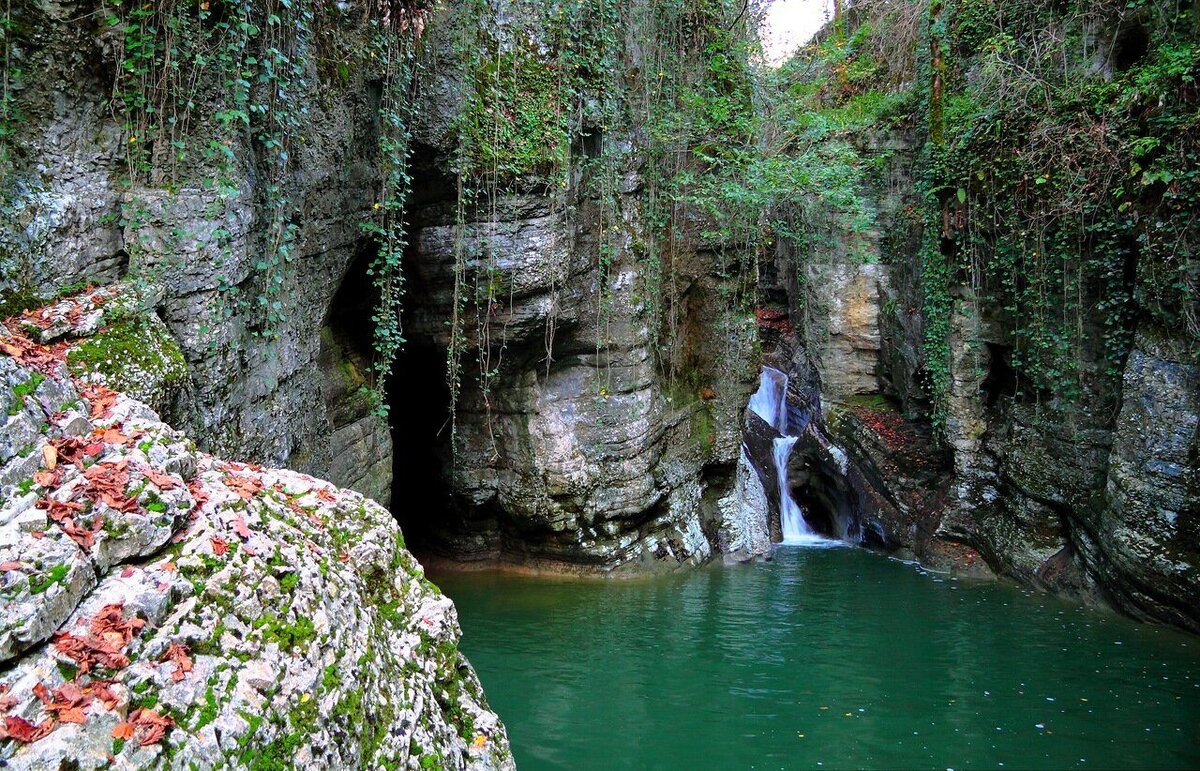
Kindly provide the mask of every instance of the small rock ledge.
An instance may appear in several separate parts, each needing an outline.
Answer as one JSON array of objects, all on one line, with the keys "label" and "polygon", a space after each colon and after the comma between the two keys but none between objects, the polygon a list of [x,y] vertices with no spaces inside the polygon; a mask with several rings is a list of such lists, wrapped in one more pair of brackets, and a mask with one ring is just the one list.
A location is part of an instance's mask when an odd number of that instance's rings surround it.
[{"label": "small rock ledge", "polygon": [[[68,370],[66,343],[44,342],[18,321],[0,327],[0,405],[5,411],[0,451],[0,763],[14,769],[79,768],[513,768],[505,730],[487,705],[475,673],[456,647],[460,632],[453,604],[426,580],[391,515],[373,501],[302,474],[223,461],[203,453],[144,404]],[[91,322],[68,301],[55,306],[58,326]]]}]

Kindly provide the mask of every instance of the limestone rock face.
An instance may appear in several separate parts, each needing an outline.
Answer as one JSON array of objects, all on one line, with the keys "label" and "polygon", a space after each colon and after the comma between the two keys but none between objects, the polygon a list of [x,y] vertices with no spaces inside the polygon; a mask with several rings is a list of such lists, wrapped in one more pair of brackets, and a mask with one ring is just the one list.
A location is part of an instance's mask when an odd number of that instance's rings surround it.
[{"label": "limestone rock face", "polygon": [[[70,285],[111,284],[133,273],[150,291],[156,318],[146,317],[141,336],[145,344],[168,343],[178,355],[188,401],[178,413],[165,412],[207,449],[320,474],[342,484],[352,484],[386,504],[390,488],[390,463],[385,463],[368,479],[351,476],[349,464],[336,464],[334,450],[358,457],[390,453],[387,423],[367,410],[335,427],[327,409],[320,334],[335,295],[365,239],[359,226],[371,208],[378,175],[375,164],[377,100],[370,84],[379,73],[355,68],[353,82],[332,84],[318,73],[314,54],[301,61],[305,89],[294,98],[321,108],[308,110],[290,175],[281,182],[297,211],[289,271],[275,295],[283,322],[265,331],[256,302],[263,278],[260,268],[270,216],[261,204],[263,182],[251,131],[228,137],[229,166],[219,170],[197,152],[216,132],[208,125],[181,139],[192,148],[186,162],[174,168],[173,178],[130,183],[125,149],[132,140],[111,100],[124,42],[99,14],[82,13],[74,2],[40,2],[15,7],[23,32],[12,53],[22,69],[38,76],[23,79],[20,134],[12,137],[14,168],[5,170],[4,207],[15,214],[0,227],[0,291],[31,290],[48,296]],[[366,34],[360,14],[343,4],[343,33],[356,41]],[[178,393],[138,393],[160,409]],[[354,425],[331,442],[325,441],[332,431]],[[227,190],[220,196],[211,182],[219,177]]]},{"label": "limestone rock face", "polygon": [[1200,388],[1200,366],[1180,360],[1178,351],[1143,336],[1139,339],[1126,364],[1123,380],[1123,397],[1108,459],[1106,488],[1094,507],[1081,513],[1083,543],[1097,572],[1111,577],[1109,587],[1120,606],[1140,617],[1166,618],[1194,630],[1200,630],[1200,614],[1194,601],[1200,591],[1200,559],[1196,559],[1200,536]]},{"label": "limestone rock face", "polygon": [[[935,441],[925,368],[922,280],[919,261],[920,225],[903,214],[912,201],[912,145],[902,138],[863,137],[862,153],[885,155],[881,182],[870,190],[879,233],[868,234],[866,266],[845,248],[833,248],[805,282],[790,281],[788,260],[779,259],[764,272],[760,288],[770,297],[787,297],[787,312],[776,307],[763,335],[769,357],[792,376],[792,403],[816,411],[833,441],[848,453],[850,474],[813,476],[805,490],[800,466],[791,472],[797,500],[814,508],[847,492],[863,523],[863,538],[881,548],[915,557],[931,567],[967,575],[994,574],[1085,601],[1110,604],[1131,615],[1200,630],[1200,610],[1196,605],[1200,557],[1197,427],[1200,393],[1193,341],[1170,339],[1143,323],[1119,377],[1112,376],[1104,353],[1102,319],[1088,327],[1079,356],[1079,398],[1068,401],[1053,393],[1033,392],[1013,368],[1013,321],[967,287],[954,287],[947,333],[949,348],[943,443]],[[799,442],[792,454],[796,464],[819,460],[818,449]],[[872,261],[889,263],[868,281]]]},{"label": "limestone rock face", "polygon": [[720,500],[721,519],[719,534],[719,546],[726,559],[741,560],[769,553],[771,548],[770,515],[771,505],[759,473],[754,467],[744,447],[739,455],[736,471],[736,480],[733,490]]},{"label": "limestone rock face", "polygon": [[[457,149],[450,105],[463,90],[462,61],[440,55],[436,77],[422,93],[415,133],[419,141],[413,245],[407,267],[410,298],[405,330],[411,344],[443,363],[451,344],[456,302],[467,309],[460,332],[470,352],[463,357],[455,413],[438,421],[442,432],[430,437],[447,490],[447,511],[413,515],[413,527],[427,532],[432,549],[458,558],[499,560],[535,566],[612,570],[673,568],[698,564],[713,555],[716,535],[703,527],[709,504],[730,492],[739,452],[741,415],[757,374],[753,324],[745,311],[733,311],[724,299],[738,279],[719,276],[713,245],[691,241],[675,255],[674,362],[656,323],[665,289],[655,284],[643,249],[649,238],[639,139],[585,124],[600,147],[586,151],[612,159],[612,199],[598,199],[593,162],[578,161],[559,179],[536,174],[509,184],[482,184],[476,206],[457,207],[451,162]],[[501,52],[537,34],[530,7],[501,0],[487,30]],[[430,27],[432,51],[454,50],[445,30]],[[401,371],[400,377],[429,378],[431,373]]]},{"label": "limestone rock face", "polygon": [[[740,416],[757,371],[753,327],[746,312],[729,310],[732,278],[717,270],[713,246],[691,239],[676,258],[675,361],[659,350],[664,338],[654,319],[661,292],[646,273],[644,204],[637,137],[604,135],[593,125],[584,126],[605,153],[618,158],[612,199],[600,203],[587,185],[583,147],[561,183],[534,173],[461,213],[456,205],[457,120],[468,81],[455,22],[463,9],[444,3],[427,28],[414,121],[404,328],[410,346],[428,354],[417,372],[400,361],[391,381],[399,391],[414,382],[444,383],[455,306],[469,318],[458,331],[466,341],[455,421],[438,420],[442,433],[421,438],[438,462],[425,481],[440,481],[450,492],[428,508],[397,501],[396,513],[435,535],[436,546],[457,556],[569,562],[606,570],[624,565],[693,565],[711,556],[713,544],[702,529],[702,501],[727,494],[738,455]],[[40,73],[20,95],[23,122],[9,208],[20,214],[14,226],[0,226],[0,253],[13,261],[0,272],[0,291],[23,275],[44,294],[78,281],[108,284],[131,275],[152,288],[155,333],[168,330],[188,372],[178,414],[155,402],[206,451],[320,475],[387,505],[393,483],[393,432],[363,391],[372,358],[370,283],[357,284],[375,252],[364,230],[380,192],[381,64],[361,54],[368,50],[367,2],[323,5],[337,33],[301,51],[293,97],[305,110],[284,179],[274,180],[290,199],[291,252],[267,306],[282,321],[267,329],[262,322],[263,268],[274,215],[265,205],[264,151],[251,131],[221,132],[228,163],[218,168],[195,151],[216,133],[202,104],[187,161],[173,167],[172,177],[127,183],[129,135],[109,101],[123,46],[119,31],[92,20],[80,25],[73,3],[22,3],[22,29],[33,30],[16,51],[24,71]],[[540,43],[526,38],[533,5],[497,0],[485,4],[476,28],[501,50]],[[413,413],[445,409],[420,399],[391,405],[395,435],[414,442]],[[326,43],[358,53],[342,57],[322,51]],[[467,303],[485,294],[495,300],[481,310]]]},{"label": "limestone rock face", "polygon": [[880,286],[886,283],[887,267],[876,264],[835,263],[810,270],[809,281],[818,297],[825,328],[825,335],[814,353],[822,376],[822,394],[827,400],[837,401],[852,395],[875,393],[878,389],[878,373],[881,344],[880,311]]},{"label": "limestone rock face", "polygon": [[336,768],[512,768],[505,730],[488,707],[472,669],[457,649],[459,629],[453,605],[426,580],[390,514],[371,500],[300,473],[227,462],[206,454],[142,403],[101,386],[72,382],[56,350],[4,333],[0,375],[8,417],[2,436],[22,438],[0,446],[0,701],[5,717],[0,756],[7,768],[241,768],[267,759],[288,765]]}]

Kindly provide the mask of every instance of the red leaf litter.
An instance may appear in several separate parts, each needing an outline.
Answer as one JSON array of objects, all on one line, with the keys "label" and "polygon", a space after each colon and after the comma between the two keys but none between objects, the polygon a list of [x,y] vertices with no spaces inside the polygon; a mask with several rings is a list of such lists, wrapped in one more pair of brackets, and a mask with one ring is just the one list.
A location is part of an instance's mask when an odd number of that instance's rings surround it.
[{"label": "red leaf litter", "polygon": [[126,488],[130,479],[127,459],[112,463],[96,464],[86,470],[84,476],[89,484],[83,493],[90,499],[96,502],[102,502],[114,510],[125,512],[135,511],[139,508],[136,499],[126,495]]},{"label": "red leaf litter", "polygon": [[29,721],[19,716],[6,716],[3,724],[0,728],[0,739],[12,739],[21,743],[32,743],[48,735],[55,728],[55,721],[51,718],[47,718],[39,724],[35,725]]},{"label": "red leaf litter", "polygon": [[208,501],[208,496],[199,478],[197,477],[188,483],[187,487],[193,498],[194,504],[190,514],[194,515],[198,513],[201,509]]},{"label": "red leaf litter", "polygon": [[169,716],[164,716],[153,710],[144,708],[139,708],[132,713],[128,722],[132,724],[136,732],[140,734],[138,741],[141,746],[148,746],[157,743],[163,739],[167,730],[175,726],[175,721]]},{"label": "red leaf litter", "polygon": [[755,310],[756,319],[758,327],[789,334],[793,333],[793,328],[789,316],[789,312],[785,309],[781,309],[762,307],[757,307]]},{"label": "red leaf litter", "polygon": [[80,389],[81,395],[90,405],[90,415],[93,420],[107,418],[118,397],[118,393],[102,385],[92,384],[87,384]]},{"label": "red leaf litter", "polygon": [[86,459],[100,455],[105,449],[103,442],[87,442],[77,437],[63,437],[50,442],[50,447],[54,448],[58,462],[74,464],[82,470]]},{"label": "red leaf litter", "polygon": [[90,550],[95,541],[95,535],[102,529],[104,522],[103,517],[99,516],[94,517],[91,526],[87,527],[77,524],[76,515],[84,510],[84,504],[76,501],[63,502],[42,498],[35,503],[35,507],[47,511],[48,518],[57,524],[64,534],[73,540],[84,550]]},{"label": "red leaf litter", "polygon": [[0,350],[13,358],[23,365],[48,376],[54,375],[62,364],[71,345],[69,341],[61,341],[52,345],[43,345],[30,340],[21,334],[20,322],[13,318],[3,323],[12,335],[0,342]]},{"label": "red leaf litter", "polygon": [[35,472],[33,478],[36,485],[52,490],[61,485],[62,477],[62,472],[61,467],[51,471],[43,470]]},{"label": "red leaf litter", "polygon": [[101,609],[92,619],[86,636],[77,636],[67,632],[55,633],[53,644],[56,649],[77,663],[80,673],[87,673],[96,664],[112,669],[122,669],[130,663],[123,650],[144,625],[144,620],[135,617],[126,621],[123,616],[123,604],[110,604]]},{"label": "red leaf litter", "polygon": [[119,428],[97,428],[93,430],[92,435],[105,444],[121,446],[131,446],[134,442],[134,438],[124,434]]},{"label": "red leaf litter", "polygon": [[179,482],[169,475],[158,471],[149,466],[143,465],[140,470],[145,478],[155,485],[161,490],[169,490],[180,486]]},{"label": "red leaf litter", "polygon": [[229,549],[228,543],[222,538],[215,536],[211,538],[211,543],[213,551],[216,556],[222,556],[228,553]]},{"label": "red leaf litter", "polygon": [[63,684],[51,691],[39,682],[33,689],[33,694],[43,703],[43,708],[60,722],[82,724],[86,722],[86,709],[94,700],[99,699],[110,709],[118,702],[107,686],[107,682],[96,686],[82,686],[73,681]]},{"label": "red leaf litter", "polygon": [[175,668],[172,674],[172,680],[176,682],[182,681],[187,673],[191,672],[193,668],[193,660],[188,656],[189,651],[187,647],[179,643],[173,643],[169,647],[160,660],[163,661],[169,661],[175,664]]},{"label": "red leaf litter", "polygon": [[97,289],[90,285],[76,294],[57,301],[46,307],[28,310],[22,313],[19,317],[22,323],[32,325],[44,330],[53,326],[56,322],[64,321],[71,326],[76,326],[85,315],[94,311],[116,296],[116,292],[109,289]]},{"label": "red leaf litter", "polygon": [[256,478],[243,476],[238,474],[225,473],[224,481],[225,485],[230,489],[236,493],[244,500],[249,501],[263,490],[263,484],[261,480]]}]

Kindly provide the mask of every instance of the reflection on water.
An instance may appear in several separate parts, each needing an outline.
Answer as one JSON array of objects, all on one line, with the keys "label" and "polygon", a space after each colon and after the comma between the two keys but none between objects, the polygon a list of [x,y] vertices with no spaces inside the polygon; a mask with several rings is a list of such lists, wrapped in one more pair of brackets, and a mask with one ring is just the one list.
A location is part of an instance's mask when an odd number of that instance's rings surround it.
[{"label": "reflection on water", "polygon": [[583,582],[477,574],[434,576],[459,607],[465,651],[480,675],[492,705],[505,720],[520,769],[725,768],[785,769],[866,767],[1151,768],[1200,767],[1200,640],[1003,586],[951,581],[858,549],[781,549],[772,563],[706,569],[664,579],[624,582]]}]

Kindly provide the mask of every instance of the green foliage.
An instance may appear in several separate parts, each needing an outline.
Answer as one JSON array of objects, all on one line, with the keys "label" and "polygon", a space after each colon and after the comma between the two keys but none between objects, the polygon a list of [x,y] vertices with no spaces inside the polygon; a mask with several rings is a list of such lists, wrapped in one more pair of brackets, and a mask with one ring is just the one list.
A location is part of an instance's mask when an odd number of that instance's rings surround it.
[{"label": "green foliage", "polygon": [[[966,0],[956,5],[960,24],[952,27],[949,44],[964,60],[956,67],[946,108],[946,153],[929,165],[930,191],[941,209],[943,250],[957,281],[969,284],[1013,327],[1013,364],[1033,390],[1071,401],[1082,396],[1089,370],[1097,360],[1108,378],[1116,377],[1130,344],[1134,316],[1141,314],[1159,326],[1196,340],[1196,251],[1200,236],[1194,213],[1200,194],[1199,43],[1174,3],[1143,3],[1139,21],[1151,41],[1144,57],[1107,77],[1096,61],[1104,54],[1086,47],[1089,22],[1115,29],[1127,10],[1116,4],[1074,3],[1062,8],[1027,8],[1011,2],[991,16]],[[972,60],[979,74],[967,84],[964,70]]]},{"label": "green foliage", "polygon": [[49,570],[31,578],[29,584],[30,593],[35,595],[43,593],[49,589],[53,585],[63,583],[70,570],[69,564],[60,564],[54,566]]},{"label": "green foliage", "polygon": [[31,372],[30,379],[22,383],[15,385],[12,390],[13,398],[13,403],[9,411],[9,415],[14,415],[21,411],[24,407],[24,401],[26,397],[35,393],[37,389],[46,378],[39,372]]},{"label": "green foliage", "polygon": [[412,109],[420,59],[416,50],[420,38],[413,32],[403,31],[374,22],[369,57],[379,62],[384,74],[383,94],[380,107],[380,126],[378,152],[382,182],[379,200],[374,204],[372,216],[362,224],[362,230],[373,237],[377,250],[367,270],[379,298],[371,318],[373,330],[373,349],[371,398],[377,414],[385,416],[389,406],[386,397],[387,381],[397,354],[405,341],[401,324],[402,303],[405,289],[403,266],[404,253],[408,243],[407,205],[412,185],[410,170]]},{"label": "green foliage", "polygon": [[[1088,2],[1001,0],[914,0],[902,3],[856,3],[848,31],[833,31],[786,67],[805,74],[795,92],[829,124],[868,131],[908,126],[927,139],[916,168],[922,205],[913,215],[922,234],[918,255],[924,337],[922,366],[932,398],[935,424],[944,420],[953,372],[949,353],[958,296],[977,298],[981,314],[1011,333],[1011,358],[1023,395],[1064,405],[1113,392],[1136,325],[1146,322],[1186,340],[1200,340],[1196,316],[1200,228],[1194,215],[1200,199],[1200,46],[1195,5],[1153,0]],[[1145,39],[1145,51],[1126,41]]]},{"label": "green foliage", "polygon": [[67,362],[72,373],[78,376],[99,374],[110,387],[140,395],[147,383],[156,381],[169,388],[187,382],[187,366],[179,345],[164,327],[152,325],[137,318],[121,321],[87,339],[67,353]]},{"label": "green foliage", "polygon": [[[248,138],[255,152],[253,162],[260,181],[254,189],[256,207],[263,221],[252,279],[235,284],[226,279],[222,284],[226,315],[245,314],[254,321],[252,332],[274,341],[284,320],[284,296],[287,291],[300,207],[289,195],[292,157],[307,120],[307,81],[302,62],[303,52],[313,45],[316,11],[307,0],[236,0],[220,3],[197,3],[180,0],[146,4],[122,0],[103,0],[104,21],[121,42],[114,93],[116,103],[123,107],[128,184],[156,184],[171,189],[187,176],[211,190],[210,217],[223,221],[237,198],[246,194],[237,186],[247,164],[234,150]],[[123,214],[122,224],[134,233],[133,245],[142,242],[150,214],[135,195]],[[230,233],[220,226],[214,234],[218,250],[228,257]],[[177,233],[177,242],[190,234]]]}]

